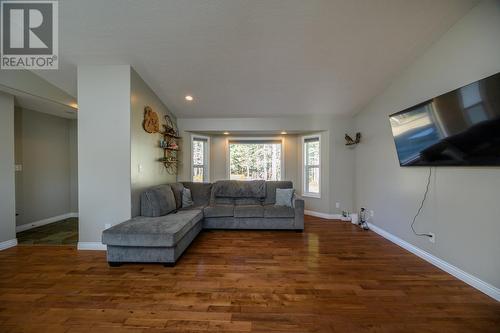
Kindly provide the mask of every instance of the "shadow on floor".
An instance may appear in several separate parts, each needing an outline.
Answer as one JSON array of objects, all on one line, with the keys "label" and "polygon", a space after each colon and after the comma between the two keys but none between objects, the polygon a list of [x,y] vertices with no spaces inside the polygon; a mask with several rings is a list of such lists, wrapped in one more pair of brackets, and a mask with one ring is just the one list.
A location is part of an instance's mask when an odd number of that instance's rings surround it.
[{"label": "shadow on floor", "polygon": [[78,241],[78,218],[69,218],[64,220],[52,223],[39,227],[17,233],[18,244],[39,244],[62,245],[76,245]]}]

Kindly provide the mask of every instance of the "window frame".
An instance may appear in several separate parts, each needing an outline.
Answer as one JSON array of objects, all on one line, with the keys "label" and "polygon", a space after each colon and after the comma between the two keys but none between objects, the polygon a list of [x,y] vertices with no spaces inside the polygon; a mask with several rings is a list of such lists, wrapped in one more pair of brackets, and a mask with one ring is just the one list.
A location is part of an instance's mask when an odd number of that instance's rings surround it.
[{"label": "window frame", "polygon": [[[193,134],[191,134],[190,161],[190,182],[194,182],[193,178],[194,176],[194,167],[204,167],[204,175],[202,183],[210,182],[210,146],[211,144],[209,136]],[[204,153],[204,159],[205,165],[194,165],[194,161],[193,150],[194,144],[193,146],[194,141],[201,141],[206,139],[206,150]],[[200,139],[202,140],[195,140]],[[206,175],[206,180],[205,178]]]},{"label": "window frame", "polygon": [[225,142],[226,144],[226,179],[229,180],[231,175],[230,164],[230,151],[229,147],[230,141],[254,141],[258,140],[267,141],[265,140],[274,141],[281,141],[281,160],[280,162],[281,172],[279,181],[286,179],[285,170],[285,138],[280,136],[274,136],[272,137],[227,137]]},{"label": "window frame", "polygon": [[[302,189],[303,191],[302,196],[306,197],[317,198],[321,198],[321,194],[322,188],[321,184],[322,174],[322,153],[321,134],[317,133],[312,135],[302,136],[301,140],[302,146]],[[307,157],[306,140],[309,139],[318,139],[319,149],[319,165],[307,165]],[[307,172],[310,167],[317,167],[319,172],[318,185],[318,193],[308,192],[307,185]]]}]

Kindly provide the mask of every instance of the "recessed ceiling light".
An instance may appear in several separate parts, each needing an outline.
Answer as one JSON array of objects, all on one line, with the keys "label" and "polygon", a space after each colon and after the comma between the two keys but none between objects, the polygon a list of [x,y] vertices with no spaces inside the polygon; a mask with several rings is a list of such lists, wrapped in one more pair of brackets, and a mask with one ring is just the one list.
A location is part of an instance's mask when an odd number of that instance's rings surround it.
[{"label": "recessed ceiling light", "polygon": [[230,133],[226,131],[227,132],[223,132],[224,135],[229,135]]},{"label": "recessed ceiling light", "polygon": [[186,101],[193,101],[194,97],[193,99],[193,96],[189,95],[186,95],[185,98]]},{"label": "recessed ceiling light", "polygon": [[288,133],[286,131],[282,131],[281,133],[282,135],[286,135]]}]

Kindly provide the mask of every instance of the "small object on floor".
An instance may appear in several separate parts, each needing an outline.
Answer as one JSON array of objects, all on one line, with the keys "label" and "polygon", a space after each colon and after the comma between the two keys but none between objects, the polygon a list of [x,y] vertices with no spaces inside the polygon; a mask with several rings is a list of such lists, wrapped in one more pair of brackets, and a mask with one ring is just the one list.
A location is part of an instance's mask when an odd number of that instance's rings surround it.
[{"label": "small object on floor", "polygon": [[366,209],[362,207],[360,210],[359,216],[359,220],[358,225],[364,230],[369,230],[369,228],[367,222],[367,215]]}]

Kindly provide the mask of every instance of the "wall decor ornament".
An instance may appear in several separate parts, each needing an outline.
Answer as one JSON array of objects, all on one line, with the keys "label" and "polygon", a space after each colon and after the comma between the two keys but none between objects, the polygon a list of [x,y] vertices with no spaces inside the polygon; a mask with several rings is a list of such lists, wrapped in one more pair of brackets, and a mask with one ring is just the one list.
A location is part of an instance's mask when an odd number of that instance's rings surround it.
[{"label": "wall decor ornament", "polygon": [[347,134],[345,134],[345,138],[346,142],[345,145],[348,146],[354,146],[360,143],[361,139],[361,133],[359,132],[357,132],[354,140]]},{"label": "wall decor ornament", "polygon": [[163,163],[168,173],[173,174],[177,174],[178,164],[179,163],[177,154],[180,150],[179,143],[181,139],[178,135],[178,130],[169,115],[165,115],[164,117],[166,124],[162,124],[161,126],[164,130],[160,130],[160,123],[158,115],[150,106],[145,106],[144,111],[143,127],[146,132],[151,134],[158,133],[162,135],[162,139],[159,142],[159,148],[163,149],[163,157],[159,159],[159,162]]},{"label": "wall decor ornament", "polygon": [[178,131],[174,123],[168,114],[164,116],[166,124],[162,124],[163,130],[160,134],[162,134],[163,138],[160,142],[160,146],[164,151],[164,156],[160,160],[164,165],[167,170],[170,174],[177,174],[178,160],[178,153],[180,150],[178,142],[181,139],[178,135]]},{"label": "wall decor ornament", "polygon": [[160,123],[159,118],[156,112],[153,111],[151,107],[147,106],[144,109],[144,114],[143,127],[146,132],[151,133],[158,133],[160,130]]}]

